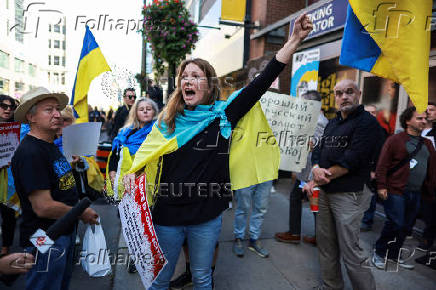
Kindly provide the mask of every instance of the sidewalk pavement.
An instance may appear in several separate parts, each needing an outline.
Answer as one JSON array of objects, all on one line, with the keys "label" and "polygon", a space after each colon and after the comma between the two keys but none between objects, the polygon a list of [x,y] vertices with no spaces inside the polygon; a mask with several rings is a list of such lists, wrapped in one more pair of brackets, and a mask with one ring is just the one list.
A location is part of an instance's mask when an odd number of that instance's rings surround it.
[{"label": "sidewalk pavement", "polygon": [[[280,179],[276,187],[276,193],[271,193],[269,209],[264,222],[261,242],[270,252],[269,258],[262,258],[247,249],[243,258],[238,258],[232,253],[233,233],[233,209],[226,210],[223,215],[223,228],[219,239],[220,243],[220,250],[214,277],[217,290],[257,290],[316,289],[320,280],[320,273],[317,248],[303,243],[296,245],[277,242],[274,238],[274,233],[280,231],[286,231],[288,227],[288,220],[290,179]],[[373,270],[378,289],[388,290],[393,289],[397,290],[406,289],[435,289],[436,281],[435,271],[421,265],[417,264],[414,271],[400,269],[399,272],[386,272],[374,269]],[[130,289],[144,289],[138,274],[129,274],[124,266],[116,266],[113,286],[113,290]],[[376,216],[373,231],[361,233],[361,246],[370,255],[372,246],[379,234],[383,225],[383,218]],[[312,235],[314,231],[314,225],[313,216],[306,202],[303,209],[302,234]],[[185,263],[183,255],[181,253],[174,277],[176,277],[184,271]],[[121,233],[119,241],[119,248],[127,247]],[[417,240],[407,240],[407,244],[412,247],[417,245]],[[346,289],[352,289],[348,279],[345,274]],[[184,289],[192,289],[191,286]],[[248,245],[247,239],[244,244]],[[342,272],[346,273],[345,267]],[[422,255],[417,253],[417,257]]]}]

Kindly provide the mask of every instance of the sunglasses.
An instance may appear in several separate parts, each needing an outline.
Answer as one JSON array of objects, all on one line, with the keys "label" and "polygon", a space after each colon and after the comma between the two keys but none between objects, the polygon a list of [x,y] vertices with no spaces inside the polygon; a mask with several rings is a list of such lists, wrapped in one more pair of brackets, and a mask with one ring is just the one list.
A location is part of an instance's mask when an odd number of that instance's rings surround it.
[{"label": "sunglasses", "polygon": [[16,106],[14,105],[10,105],[3,103],[1,103],[0,106],[3,110],[7,110],[9,108],[11,110],[15,110],[16,108]]},{"label": "sunglasses", "polygon": [[129,95],[131,96],[127,96],[125,97],[131,100],[133,99],[134,101],[136,99],[136,95]]}]

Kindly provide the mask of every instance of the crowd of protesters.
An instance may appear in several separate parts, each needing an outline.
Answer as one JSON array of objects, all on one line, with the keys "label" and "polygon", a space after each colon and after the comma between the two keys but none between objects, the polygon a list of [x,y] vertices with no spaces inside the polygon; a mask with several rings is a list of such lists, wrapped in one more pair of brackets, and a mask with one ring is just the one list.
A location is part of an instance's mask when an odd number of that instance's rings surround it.
[{"label": "crowd of protesters", "polygon": [[[414,264],[400,253],[407,236],[412,233],[418,215],[421,211],[425,226],[421,242],[416,250],[427,253],[416,262],[428,263],[436,234],[436,104],[430,102],[426,112],[420,113],[412,106],[401,113],[400,121],[403,131],[396,134],[386,131],[376,119],[377,107],[359,105],[361,91],[354,81],[344,79],[337,82],[334,89],[337,112],[335,119],[327,120],[322,111],[318,118],[314,138],[324,141],[311,145],[306,168],[295,176],[290,195],[289,230],[275,234],[276,241],[296,244],[301,242],[302,201],[305,192],[310,199],[315,191],[319,191],[319,212],[314,212],[316,236],[303,236],[303,241],[318,247],[323,289],[343,289],[342,261],[354,289],[376,289],[372,268],[385,269],[388,262],[395,263],[405,269],[414,269]],[[160,182],[168,184],[232,184],[241,169],[235,163],[252,169],[257,156],[221,154],[231,148],[231,132],[240,120],[256,113],[256,103],[284,68],[301,42],[312,29],[312,22],[304,14],[295,21],[293,34],[260,74],[247,86],[231,95],[227,101],[221,101],[215,70],[206,60],[198,59],[184,61],[179,67],[176,90],[164,107],[161,88],[150,81],[146,98],[137,98],[134,88],[126,88],[123,93],[123,105],[114,113],[111,109],[107,114],[95,108],[89,107],[89,122],[102,122],[112,148],[107,164],[106,193],[118,200],[133,188],[137,170],[132,172],[133,164],[141,164],[144,154],[138,154],[153,129],[168,137],[178,137],[182,146],[160,157],[161,167]],[[23,137],[10,165],[1,169],[9,171],[19,198],[21,211],[20,244],[25,253],[10,253],[16,224],[15,211],[0,202],[2,226],[2,246],[0,254],[0,276],[26,273],[26,289],[67,289],[71,278],[77,226],[65,229],[65,234],[56,240],[54,245],[62,255],[39,254],[30,239],[37,229],[45,230],[66,213],[82,198],[87,196],[94,200],[101,197],[104,183],[93,157],[74,156],[70,164],[62,153],[62,129],[74,123],[74,115],[66,94],[52,93],[44,88],[36,88],[23,95],[19,102],[8,96],[0,95],[0,122],[22,122]],[[196,196],[184,190],[177,195],[157,195],[152,208],[153,222],[162,250],[168,262],[150,289],[179,289],[193,283],[195,289],[214,289],[213,275],[219,247],[218,239],[222,224],[222,214],[233,198],[235,203],[233,254],[244,258],[247,218],[250,212],[248,248],[264,259],[270,254],[259,240],[275,173],[276,147],[263,164],[265,173],[258,183],[239,188],[229,195],[225,186],[220,188],[217,195],[209,186],[206,194]],[[359,247],[359,232],[371,229],[378,200],[382,202],[386,219],[383,229],[375,243],[374,254],[366,253]],[[182,275],[171,281],[179,255],[183,248],[187,268]],[[97,225],[99,214],[89,207],[79,218],[85,223]],[[320,103],[321,97],[317,91],[307,91],[302,97]],[[10,267],[11,263],[19,260],[18,267]],[[324,140],[340,140],[340,145]],[[135,267],[130,267],[129,272],[135,272]]]}]

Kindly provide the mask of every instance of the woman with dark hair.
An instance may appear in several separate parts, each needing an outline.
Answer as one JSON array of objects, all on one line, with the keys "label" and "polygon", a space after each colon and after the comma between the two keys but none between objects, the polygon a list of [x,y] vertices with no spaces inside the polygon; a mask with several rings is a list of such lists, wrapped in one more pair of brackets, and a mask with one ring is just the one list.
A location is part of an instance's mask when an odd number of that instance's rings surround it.
[{"label": "woman with dark hair", "polygon": [[[186,60],[179,66],[177,87],[155,126],[135,156],[130,173],[124,179],[126,190],[129,194],[135,185],[136,173],[141,174],[145,169],[147,182],[147,198],[150,202],[155,200],[152,210],[153,222],[160,246],[168,262],[158,276],[150,289],[167,289],[175,267],[185,236],[188,241],[191,271],[195,289],[211,289],[211,267],[215,246],[221,229],[222,213],[228,206],[231,195],[230,187],[237,189],[236,182],[243,188],[242,183],[249,179],[254,184],[274,179],[270,176],[260,176],[254,171],[265,169],[261,162],[251,167],[251,161],[263,158],[249,152],[232,152],[235,141],[231,142],[231,132],[245,116],[261,109],[258,102],[289,61],[299,45],[312,30],[312,24],[308,16],[302,15],[296,19],[293,32],[286,44],[280,49],[261,74],[244,88],[234,93],[225,101],[219,100],[220,93],[214,68],[207,61],[200,59]],[[232,168],[235,156],[244,155],[244,160],[238,159],[239,166],[245,166],[244,171],[255,176],[235,176]],[[270,158],[279,159],[278,147],[274,148],[261,152],[266,155],[275,153]],[[248,127],[251,131],[245,133],[255,134],[254,130],[260,130],[255,123]],[[267,158],[264,167],[270,166]],[[254,117],[249,121],[258,122]],[[266,174],[275,175],[271,171]],[[277,175],[278,162],[275,170]],[[262,112],[262,118],[267,122]]]},{"label": "woman with dark hair", "polygon": [[[0,257],[5,255],[9,253],[9,249],[13,242],[16,222],[15,215],[15,210],[5,204],[8,200],[7,199],[8,193],[4,200],[0,195],[0,212],[2,219],[2,247],[0,253]],[[15,100],[11,97],[7,95],[0,95],[0,122],[13,122],[13,115],[16,105]],[[14,191],[13,184],[12,175],[9,167],[0,168],[0,177],[6,177],[8,186],[8,192]]]}]

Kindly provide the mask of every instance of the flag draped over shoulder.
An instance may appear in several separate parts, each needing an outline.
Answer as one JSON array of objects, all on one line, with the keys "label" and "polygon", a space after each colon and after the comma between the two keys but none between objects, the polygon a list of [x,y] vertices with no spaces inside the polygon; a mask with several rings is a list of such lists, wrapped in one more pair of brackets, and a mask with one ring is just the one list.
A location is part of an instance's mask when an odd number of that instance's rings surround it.
[{"label": "flag draped over shoulder", "polygon": [[88,105],[87,96],[90,85],[93,79],[105,71],[110,71],[110,68],[105,59],[93,35],[88,26],[86,26],[86,30],[83,42],[83,45],[78,65],[76,77],[73,88],[71,102],[70,104],[74,107],[75,114],[77,118],[76,123],[88,122]]},{"label": "flag draped over shoulder", "polygon": [[[232,94],[227,101],[216,101],[214,105],[198,105],[194,111],[185,110],[184,115],[178,115],[175,122],[175,132],[168,134],[166,123],[162,121],[160,125],[156,122],[152,130],[136,153],[129,173],[145,171],[147,182],[147,201],[152,204],[159,188],[163,155],[176,151],[201,132],[216,118],[220,117],[220,133],[225,138],[230,138],[232,134],[232,129],[224,110],[239,94],[241,90]],[[269,132],[273,139],[273,134],[258,102],[237,124],[237,130],[234,130],[230,150],[229,164],[232,189],[236,190],[277,178],[280,159],[280,151],[276,141],[273,145],[264,143],[256,144],[257,132]],[[244,132],[243,136],[237,132]]]},{"label": "flag draped over shoulder", "polygon": [[426,0],[396,0],[392,1],[374,0],[349,0],[349,2],[340,58],[340,64],[349,66],[373,73],[379,76],[390,79],[403,85],[403,86],[420,113],[426,110],[428,101],[428,85],[430,38],[430,18],[432,10],[432,0]]}]

